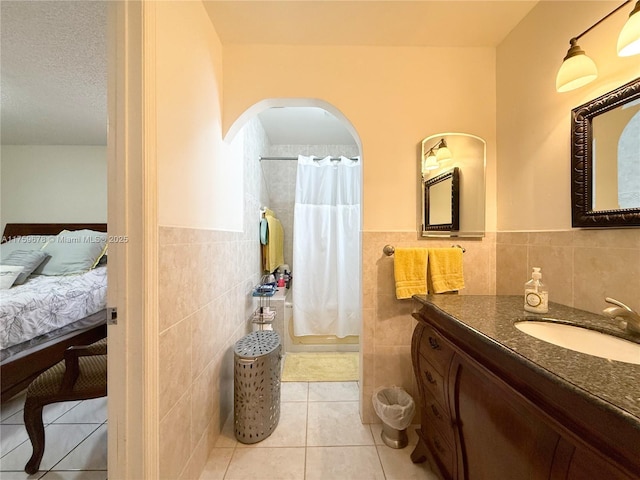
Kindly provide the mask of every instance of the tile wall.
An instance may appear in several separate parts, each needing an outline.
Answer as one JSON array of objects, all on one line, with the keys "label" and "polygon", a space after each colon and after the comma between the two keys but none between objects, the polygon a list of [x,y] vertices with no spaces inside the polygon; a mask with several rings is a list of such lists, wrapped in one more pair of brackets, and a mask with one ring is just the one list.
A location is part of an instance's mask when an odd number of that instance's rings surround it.
[{"label": "tile wall", "polygon": [[548,284],[550,301],[597,313],[609,305],[604,302],[604,296],[614,297],[635,309],[640,309],[640,228],[625,229],[585,230],[580,229],[563,231],[498,233],[496,245],[496,293],[521,295],[534,265],[542,268],[542,282]]},{"label": "tile wall", "polygon": [[364,423],[379,423],[380,421],[372,407],[371,396],[376,389],[383,386],[398,385],[408,391],[416,399],[418,395],[417,386],[413,373],[411,357],[411,338],[416,322],[411,315],[414,309],[414,301],[396,299],[392,257],[383,254],[383,247],[388,244],[398,247],[448,247],[455,244],[465,247],[463,271],[465,279],[465,287],[460,294],[495,294],[495,233],[487,233],[483,239],[422,239],[414,232],[363,232],[363,332],[361,342],[361,416]]},{"label": "tile wall", "polygon": [[160,470],[163,479],[197,478],[233,406],[233,346],[238,339],[251,331],[250,317],[256,306],[250,292],[261,276],[258,227],[260,205],[268,203],[260,169],[255,167],[258,156],[267,151],[266,135],[256,119],[247,125],[238,140],[244,143],[244,167],[245,215],[243,233],[163,226],[159,227],[159,348],[161,353],[159,377],[160,421]]}]

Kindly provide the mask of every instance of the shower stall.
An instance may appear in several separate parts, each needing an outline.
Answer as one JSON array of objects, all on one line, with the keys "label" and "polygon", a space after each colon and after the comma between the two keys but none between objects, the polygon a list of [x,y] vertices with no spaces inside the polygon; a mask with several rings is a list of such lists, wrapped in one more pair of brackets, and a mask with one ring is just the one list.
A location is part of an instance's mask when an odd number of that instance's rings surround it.
[{"label": "shower stall", "polygon": [[[358,351],[361,322],[361,239],[360,204],[362,175],[358,147],[354,145],[270,145],[269,155],[260,157],[260,164],[272,207],[277,212],[284,229],[284,257],[292,272],[291,288],[282,297],[284,352],[339,352]],[[301,164],[303,168],[326,169],[324,176],[309,178],[307,186],[298,185]],[[308,205],[310,194],[320,194],[319,205]],[[320,186],[334,185],[323,193],[319,192]],[[333,224],[331,238],[326,235],[328,226]],[[336,175],[347,171],[348,180]],[[345,192],[345,182],[354,184]],[[337,205],[327,204],[337,199]]]}]

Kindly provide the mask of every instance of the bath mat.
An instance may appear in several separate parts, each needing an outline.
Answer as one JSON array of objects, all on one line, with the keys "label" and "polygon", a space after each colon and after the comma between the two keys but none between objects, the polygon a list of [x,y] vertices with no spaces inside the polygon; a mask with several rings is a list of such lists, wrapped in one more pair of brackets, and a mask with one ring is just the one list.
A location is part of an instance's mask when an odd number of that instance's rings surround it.
[{"label": "bath mat", "polygon": [[282,375],[282,381],[357,381],[359,378],[359,352],[334,352],[328,353],[320,352],[306,353],[287,353],[284,358],[284,365]]}]

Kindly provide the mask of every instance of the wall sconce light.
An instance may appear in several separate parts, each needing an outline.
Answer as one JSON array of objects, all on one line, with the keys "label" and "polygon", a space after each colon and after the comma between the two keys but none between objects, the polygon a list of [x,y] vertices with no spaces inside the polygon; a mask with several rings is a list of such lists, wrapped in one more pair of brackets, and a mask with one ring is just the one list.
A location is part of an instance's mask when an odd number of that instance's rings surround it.
[{"label": "wall sconce light", "polygon": [[436,157],[439,163],[451,160],[453,157],[451,151],[449,150],[445,140],[441,139],[439,143],[436,146],[437,150]]},{"label": "wall sconce light", "polygon": [[[570,47],[557,74],[556,81],[556,88],[558,92],[570,91],[585,85],[596,79],[598,74],[595,62],[587,56],[577,43],[580,38],[623,7],[632,1],[627,0],[611,12],[580,34],[570,40]],[[618,43],[618,56],[628,56],[640,53],[640,0],[638,0],[619,36]]]},{"label": "wall sconce light", "polygon": [[430,170],[434,170],[440,168],[435,154],[432,147],[427,153],[426,157],[423,161],[422,169],[423,173]]},{"label": "wall sconce light", "polygon": [[424,156],[422,164],[422,171],[423,173],[430,170],[434,170],[440,168],[440,163],[445,162],[453,158],[451,151],[449,150],[445,140],[441,139],[438,143],[429,149],[427,151]]},{"label": "wall sconce light", "polygon": [[638,0],[628,19],[618,37],[617,50],[619,56],[630,56],[640,54],[640,0]]}]

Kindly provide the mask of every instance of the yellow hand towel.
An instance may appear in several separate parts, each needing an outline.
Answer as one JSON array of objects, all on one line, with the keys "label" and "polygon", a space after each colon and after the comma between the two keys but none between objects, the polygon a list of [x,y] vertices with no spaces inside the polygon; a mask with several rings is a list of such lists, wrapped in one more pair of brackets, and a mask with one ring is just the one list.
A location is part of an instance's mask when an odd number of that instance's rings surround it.
[{"label": "yellow hand towel", "polygon": [[429,249],[429,262],[428,271],[429,293],[441,293],[451,291],[456,291],[464,288],[463,266],[462,249],[457,247],[452,248],[437,248]]},{"label": "yellow hand towel", "polygon": [[412,298],[410,297],[415,294],[427,294],[427,285],[426,281],[428,256],[428,250],[423,248],[396,248],[394,255],[394,273],[396,289],[396,297],[400,299]]},{"label": "yellow hand towel", "polygon": [[272,272],[284,263],[283,248],[283,243],[284,235],[281,223],[276,217],[265,213],[265,219],[267,220],[268,236],[267,244],[263,248],[263,267],[265,271]]}]

